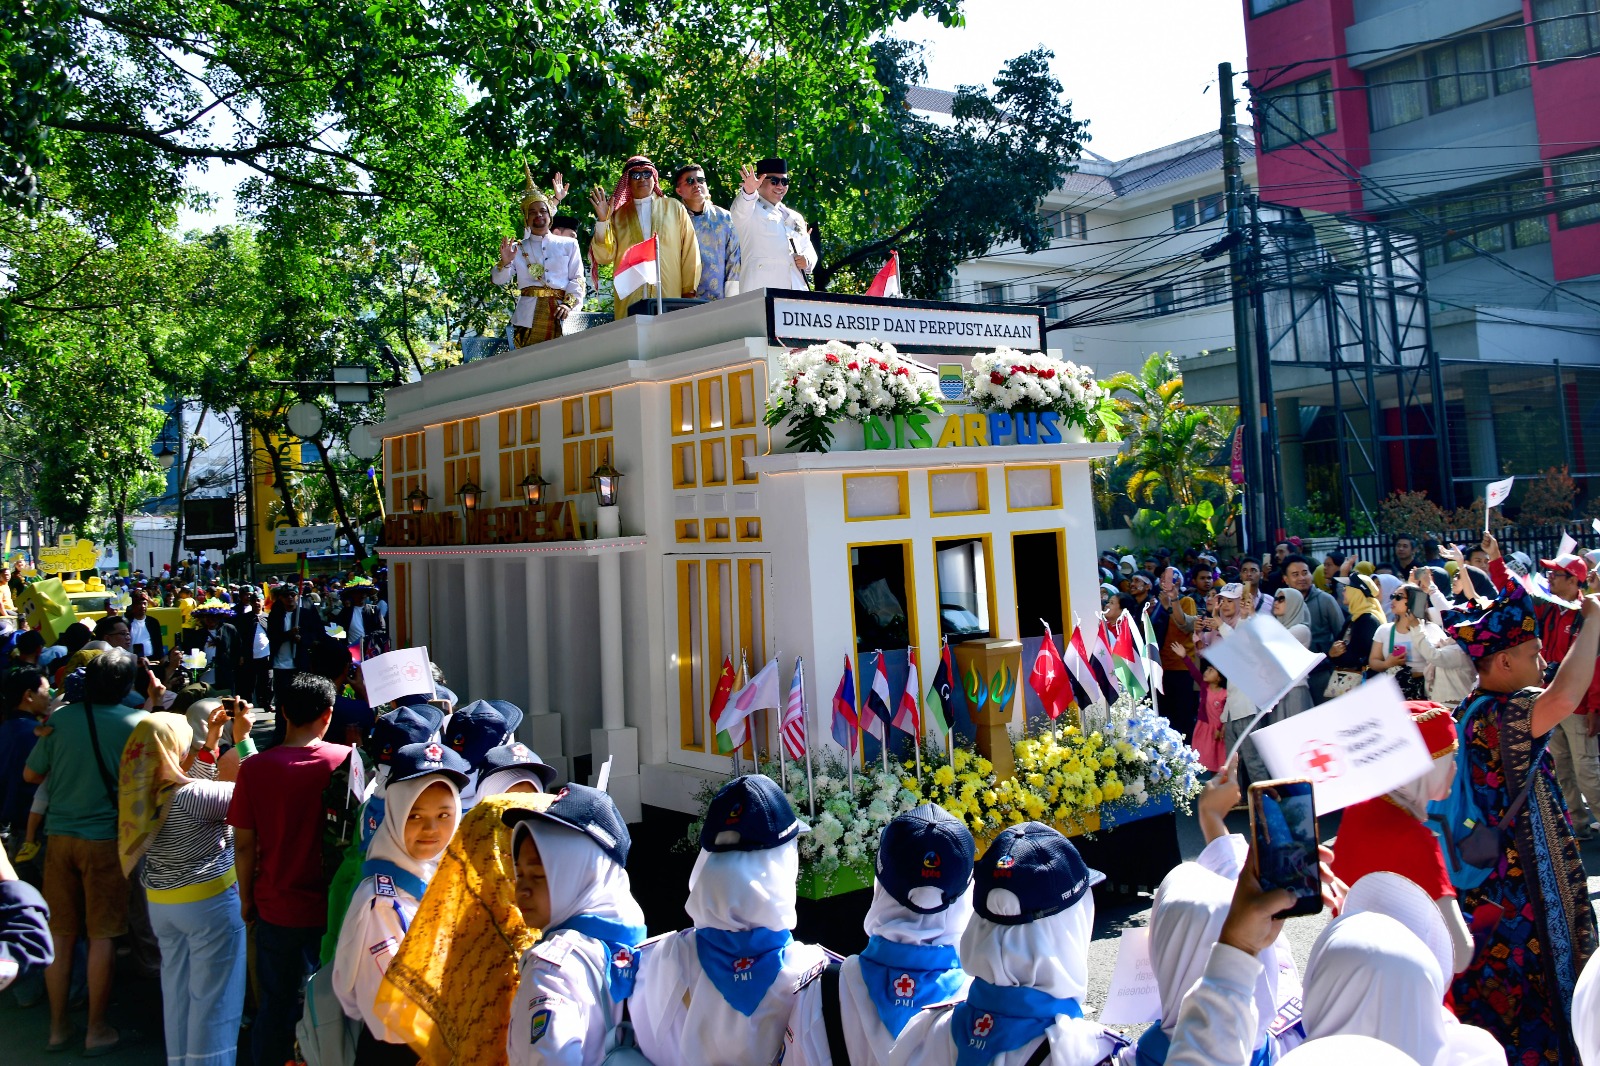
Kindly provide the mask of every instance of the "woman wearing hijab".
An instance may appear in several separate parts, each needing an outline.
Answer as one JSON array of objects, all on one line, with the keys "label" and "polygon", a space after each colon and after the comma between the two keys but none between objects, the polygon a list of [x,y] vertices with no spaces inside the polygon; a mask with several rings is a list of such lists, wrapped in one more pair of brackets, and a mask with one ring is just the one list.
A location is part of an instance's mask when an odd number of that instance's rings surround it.
[{"label": "woman wearing hijab", "polygon": [[1426,700],[1425,680],[1420,667],[1414,669],[1416,645],[1426,638],[1423,627],[1427,609],[1427,596],[1419,586],[1395,584],[1388,596],[1392,620],[1379,625],[1374,633],[1368,660],[1368,677],[1387,672],[1400,686],[1403,697],[1408,700]]},{"label": "woman wearing hijab", "polygon": [[418,1060],[401,1035],[390,1031],[374,1012],[377,989],[405,934],[437,865],[437,859],[451,840],[460,816],[459,788],[467,781],[467,768],[460,756],[437,741],[404,746],[394,753],[384,791],[384,816],[370,842],[362,872],[341,927],[332,970],[333,988],[347,1017],[364,1023],[355,1054],[357,1066],[414,1063]]},{"label": "woman wearing hijab", "polygon": [[1380,606],[1380,592],[1372,578],[1357,572],[1349,577],[1343,587],[1343,601],[1349,620],[1328,651],[1328,659],[1337,671],[1354,673],[1359,681],[1367,670],[1374,635],[1379,627],[1387,621]]},{"label": "woman wearing hijab", "polygon": [[[1448,981],[1449,946],[1441,919],[1419,890],[1393,875],[1377,874],[1400,884],[1367,898],[1362,883],[1352,887],[1345,911],[1326,926],[1311,949],[1305,973],[1302,1023],[1309,1041],[1336,1035],[1358,1035],[1376,1038],[1406,1053],[1422,1066],[1456,1066],[1504,1064],[1507,1056],[1488,1033],[1474,1026],[1458,1024],[1442,1004]],[[1415,898],[1409,902],[1398,893],[1408,890]]]},{"label": "woman wearing hijab", "polygon": [[1430,702],[1411,702],[1407,707],[1435,763],[1424,775],[1388,793],[1345,807],[1334,847],[1333,872],[1351,886],[1382,870],[1406,878],[1432,900],[1452,938],[1453,948],[1448,973],[1460,972],[1471,960],[1473,948],[1472,936],[1460,911],[1438,839],[1426,826],[1429,802],[1447,797],[1455,779],[1458,744],[1455,723],[1447,708]]},{"label": "woman wearing hijab", "polygon": [[[919,1009],[961,997],[969,981],[961,968],[957,947],[972,914],[970,887],[976,846],[964,823],[935,804],[923,804],[896,817],[881,833],[872,903],[864,924],[870,943],[860,955],[847,958],[831,975],[807,984],[797,997],[782,1061],[789,1066],[844,1065],[887,1066],[892,1045]],[[835,1011],[845,1053],[836,1058],[830,1043],[828,1017]]]},{"label": "woman wearing hijab", "polygon": [[[1182,863],[1167,874],[1155,894],[1150,917],[1149,951],[1161,1002],[1161,1019],[1149,1027],[1134,1046],[1123,1051],[1118,1059],[1125,1066],[1164,1066],[1185,995],[1201,977],[1213,947],[1217,942],[1234,894],[1234,881],[1196,862]],[[1278,978],[1283,965],[1281,951],[1275,964],[1271,961],[1261,968],[1253,987],[1256,1023],[1251,1066],[1267,1066],[1299,1040],[1291,1036],[1286,1043],[1270,1030],[1286,1028],[1294,1019],[1286,1017],[1284,1025],[1275,1025],[1278,1012]],[[1233,1048],[1225,1044],[1204,1047],[1216,1061],[1224,1061]]]},{"label": "woman wearing hijab", "polygon": [[625,1021],[624,1004],[633,994],[637,973],[637,951],[646,934],[643,915],[632,895],[625,865],[632,842],[626,824],[611,798],[600,790],[572,783],[544,811],[510,808],[502,817],[512,827],[517,899],[526,926],[542,930],[540,941],[524,952],[519,963],[519,981],[505,1044],[510,1066],[597,1066],[613,1043],[610,1035]]},{"label": "woman wearing hijab", "polygon": [[[1094,904],[1090,888],[1104,876],[1088,869],[1072,843],[1048,825],[1031,821],[1004,829],[977,862],[974,877],[974,916],[963,935],[960,951],[963,967],[973,980],[961,1003],[922,1011],[901,1034],[890,1055],[891,1066],[1016,1066],[1039,1061],[1055,1066],[1096,1066],[1128,1044],[1105,1027],[1083,1020],[1082,1002],[1088,986],[1088,950],[1093,934]],[[1040,1061],[1035,1053],[1047,1043],[1049,1053]]]},{"label": "woman wearing hijab", "polygon": [[[160,946],[164,1030],[167,1060],[171,1066],[229,1066],[235,1061],[245,990],[246,937],[234,867],[233,832],[226,819],[234,784],[216,780],[218,739],[229,721],[228,710],[219,706],[208,720],[204,741],[197,754],[192,752],[193,732],[185,717],[159,711],[139,720],[122,752],[118,790],[118,850],[124,875],[131,876],[137,867],[148,902],[150,924]],[[250,715],[245,707],[231,721],[235,747],[243,758],[253,752],[249,745]]]},{"label": "woman wearing hijab", "polygon": [[1400,577],[1388,572],[1381,572],[1371,576],[1378,589],[1378,599],[1379,605],[1387,620],[1392,622],[1396,617],[1394,601],[1394,593],[1403,583]]},{"label": "woman wearing hijab", "polygon": [[744,775],[725,784],[708,807],[700,841],[702,849],[691,876],[686,909],[695,927],[668,936],[646,953],[632,1007],[640,1048],[656,1066],[747,1066],[774,1061],[780,1051],[796,993],[804,978],[821,969],[826,958],[821,948],[793,941],[798,865],[798,833],[810,830],[799,821],[777,783],[761,775]]}]

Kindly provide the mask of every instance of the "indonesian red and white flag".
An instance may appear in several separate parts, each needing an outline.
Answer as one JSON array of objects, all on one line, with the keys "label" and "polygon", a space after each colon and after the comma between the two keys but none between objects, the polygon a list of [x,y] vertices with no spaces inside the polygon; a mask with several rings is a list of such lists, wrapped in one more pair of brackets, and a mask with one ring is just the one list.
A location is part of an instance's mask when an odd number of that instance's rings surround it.
[{"label": "indonesian red and white flag", "polygon": [[617,298],[626,298],[647,284],[659,284],[658,251],[659,236],[654,236],[629,248],[616,263],[613,281],[614,291]]},{"label": "indonesian red and white flag", "polygon": [[902,297],[899,268],[898,251],[892,251],[888,260],[875,276],[867,291],[868,296],[893,297]]},{"label": "indonesian red and white flag", "polygon": [[805,757],[807,745],[806,714],[803,674],[803,660],[797,657],[791,683],[781,718],[780,733],[787,756],[794,761]]},{"label": "indonesian red and white flag", "polygon": [[906,682],[893,718],[890,724],[895,728],[914,737],[921,737],[921,715],[919,703],[919,676],[915,647],[908,651],[908,672]]}]

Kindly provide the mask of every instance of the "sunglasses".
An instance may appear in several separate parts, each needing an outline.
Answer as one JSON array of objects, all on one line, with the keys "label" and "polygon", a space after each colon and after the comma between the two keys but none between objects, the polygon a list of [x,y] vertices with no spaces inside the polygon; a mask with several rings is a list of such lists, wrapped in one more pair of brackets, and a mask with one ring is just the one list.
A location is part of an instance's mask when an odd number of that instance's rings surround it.
[{"label": "sunglasses", "polygon": [[1403,601],[1407,598],[1405,594],[1401,593],[1396,593],[1391,595],[1390,599],[1394,602],[1399,602]]},{"label": "sunglasses", "polygon": [[1282,603],[1286,602],[1286,597],[1280,595],[1273,598],[1276,603]]},{"label": "sunglasses", "polygon": [[765,176],[762,180],[777,186],[786,186],[790,185],[790,179],[785,176]]},{"label": "sunglasses", "polygon": [[628,172],[628,178],[631,180],[643,180],[652,178],[655,176],[653,171],[641,169],[639,170],[633,170]]},{"label": "sunglasses", "polygon": [[680,182],[692,185],[703,185],[707,184],[708,180],[703,174],[699,176],[685,176]]}]

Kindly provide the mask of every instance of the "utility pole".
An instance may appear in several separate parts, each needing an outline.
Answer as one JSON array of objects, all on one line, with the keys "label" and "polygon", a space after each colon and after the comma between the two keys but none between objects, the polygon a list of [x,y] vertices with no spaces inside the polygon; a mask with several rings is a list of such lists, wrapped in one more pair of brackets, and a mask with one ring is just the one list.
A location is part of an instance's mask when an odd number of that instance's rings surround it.
[{"label": "utility pole", "polygon": [[1229,249],[1231,294],[1245,479],[1242,524],[1246,537],[1245,548],[1254,554],[1269,549],[1273,531],[1267,528],[1266,465],[1261,432],[1263,406],[1259,388],[1251,314],[1250,296],[1256,268],[1245,223],[1246,198],[1242,175],[1235,117],[1235,100],[1231,62],[1218,64],[1219,101],[1221,108],[1220,128],[1226,201],[1227,241]]}]

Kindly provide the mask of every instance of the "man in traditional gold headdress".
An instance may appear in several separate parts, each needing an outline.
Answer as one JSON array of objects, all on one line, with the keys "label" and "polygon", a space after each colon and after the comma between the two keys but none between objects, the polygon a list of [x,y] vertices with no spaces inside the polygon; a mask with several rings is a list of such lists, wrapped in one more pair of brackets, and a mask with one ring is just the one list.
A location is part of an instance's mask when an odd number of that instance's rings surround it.
[{"label": "man in traditional gold headdress", "polygon": [[531,174],[525,166],[526,189],[520,205],[526,232],[520,242],[503,237],[498,264],[491,278],[499,286],[514,279],[520,293],[513,319],[513,339],[517,349],[559,337],[562,323],[571,312],[581,307],[586,291],[582,261],[576,239],[550,233],[554,204],[534,186]]},{"label": "man in traditional gold headdress", "polygon": [[[628,159],[622,179],[610,196],[596,187],[590,194],[597,220],[590,244],[591,257],[599,266],[616,262],[628,249],[655,236],[659,238],[657,265],[662,296],[670,298],[693,298],[700,278],[701,260],[697,237],[689,214],[679,201],[667,198],[661,191],[658,172],[651,161],[642,155]],[[633,302],[647,295],[652,298],[656,295],[648,285],[615,302],[615,318],[622,319]]]}]

